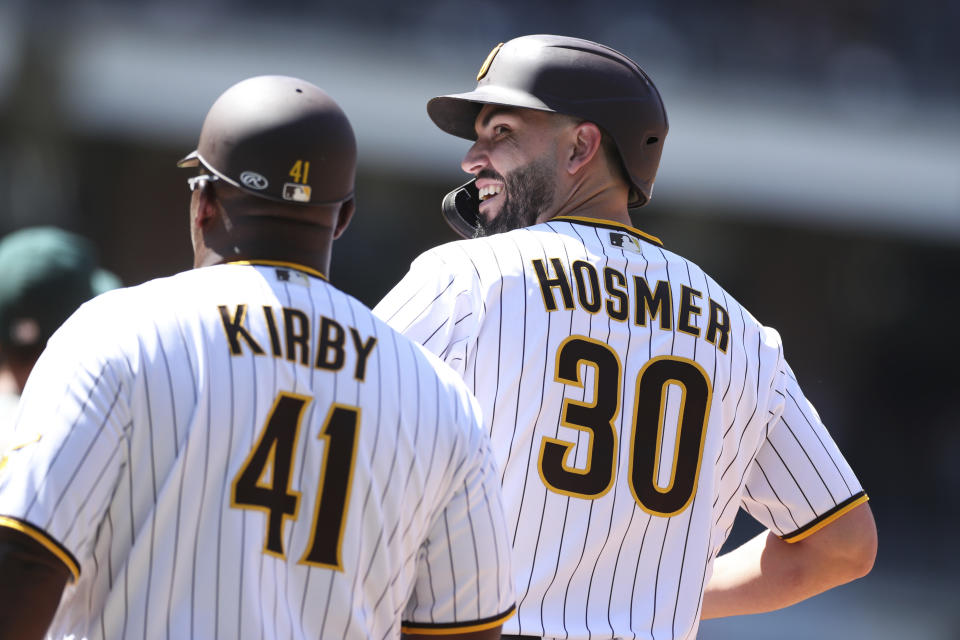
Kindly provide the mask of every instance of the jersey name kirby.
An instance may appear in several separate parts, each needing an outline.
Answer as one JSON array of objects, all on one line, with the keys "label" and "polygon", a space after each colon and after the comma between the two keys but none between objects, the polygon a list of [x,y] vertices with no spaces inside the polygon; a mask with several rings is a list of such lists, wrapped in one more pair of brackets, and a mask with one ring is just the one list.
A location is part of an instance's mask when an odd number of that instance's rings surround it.
[{"label": "jersey name kirby", "polygon": [[[352,326],[345,327],[334,319],[321,315],[317,318],[311,318],[300,309],[284,307],[277,309],[267,305],[262,305],[262,316],[267,338],[258,340],[246,326],[247,304],[239,304],[232,309],[223,304],[217,307],[232,355],[239,356],[244,352],[244,343],[256,356],[268,353],[260,341],[266,342],[271,356],[319,369],[337,371],[342,369],[346,363],[348,350],[355,352],[353,376],[360,382],[364,382],[367,362],[377,342],[376,336],[364,337]],[[311,322],[315,323],[312,330]]]},{"label": "jersey name kirby", "polygon": [[706,331],[702,332],[699,317],[704,313],[702,292],[681,284],[678,308],[674,308],[672,290],[668,281],[659,280],[652,286],[643,276],[633,276],[629,283],[626,274],[607,266],[602,271],[603,288],[601,292],[601,276],[594,264],[581,260],[572,261],[569,273],[564,260],[550,257],[549,262],[535,258],[532,263],[541,291],[545,308],[549,312],[558,310],[558,293],[564,309],[572,311],[577,303],[583,310],[593,314],[603,311],[612,319],[622,322],[627,321],[632,314],[632,322],[639,327],[657,320],[661,330],[675,330],[697,337],[702,336],[725,354],[729,345],[730,319],[726,308],[708,296]]}]

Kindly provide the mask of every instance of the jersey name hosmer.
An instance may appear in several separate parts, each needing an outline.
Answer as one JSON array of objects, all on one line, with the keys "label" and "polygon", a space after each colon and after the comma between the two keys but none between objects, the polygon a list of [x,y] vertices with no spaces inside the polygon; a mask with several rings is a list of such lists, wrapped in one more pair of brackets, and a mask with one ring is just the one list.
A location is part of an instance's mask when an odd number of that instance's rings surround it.
[{"label": "jersey name hosmer", "polygon": [[[602,274],[603,288],[601,292],[601,275],[593,264],[583,260],[572,261],[570,268],[573,274],[567,272],[564,260],[550,257],[549,263],[541,259],[534,259],[532,263],[541,291],[546,312],[559,310],[557,293],[565,310],[573,310],[577,304],[591,315],[604,311],[615,321],[627,321],[632,311],[632,322],[638,326],[646,326],[656,320],[663,331],[675,330],[697,337],[702,335],[699,318],[703,313],[702,292],[682,284],[679,305],[675,313],[669,281],[658,280],[653,286],[642,276],[634,276],[629,281],[625,273],[606,266]],[[725,307],[708,296],[705,339],[726,354],[729,343],[730,319]]]},{"label": "jersey name hosmer", "polygon": [[[272,356],[319,369],[338,371],[343,368],[347,358],[347,349],[355,351],[354,378],[361,382],[365,380],[367,361],[378,341],[375,336],[364,337],[352,326],[345,327],[334,319],[321,315],[313,319],[299,309],[284,307],[277,309],[267,305],[262,305],[262,316],[269,342],[268,347]],[[244,354],[244,344],[256,355],[265,355],[267,351],[246,326],[247,304],[238,304],[231,308],[223,304],[217,307],[232,355],[237,356]]]}]

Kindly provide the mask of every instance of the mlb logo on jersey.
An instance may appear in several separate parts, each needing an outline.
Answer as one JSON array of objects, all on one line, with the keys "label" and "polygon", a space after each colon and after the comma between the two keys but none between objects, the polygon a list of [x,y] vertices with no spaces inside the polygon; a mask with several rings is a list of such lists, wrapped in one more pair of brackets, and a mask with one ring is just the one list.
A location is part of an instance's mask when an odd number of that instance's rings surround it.
[{"label": "mlb logo on jersey", "polygon": [[294,271],[284,268],[275,268],[275,274],[278,281],[288,283],[293,283],[303,285],[309,287],[310,283],[309,278],[304,274],[298,271]]},{"label": "mlb logo on jersey", "polygon": [[609,234],[609,241],[611,246],[636,253],[642,253],[638,240],[629,234],[610,231]]}]

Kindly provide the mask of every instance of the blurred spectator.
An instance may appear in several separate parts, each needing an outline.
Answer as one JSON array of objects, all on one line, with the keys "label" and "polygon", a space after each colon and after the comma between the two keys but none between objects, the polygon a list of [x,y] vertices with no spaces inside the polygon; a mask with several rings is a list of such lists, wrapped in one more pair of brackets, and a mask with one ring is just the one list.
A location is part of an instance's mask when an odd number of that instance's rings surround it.
[{"label": "blurred spectator", "polygon": [[0,241],[0,443],[13,418],[19,397],[34,364],[54,331],[85,301],[108,290],[121,286],[119,279],[113,274],[98,267],[92,243],[81,237],[54,227],[33,227],[10,233]]}]

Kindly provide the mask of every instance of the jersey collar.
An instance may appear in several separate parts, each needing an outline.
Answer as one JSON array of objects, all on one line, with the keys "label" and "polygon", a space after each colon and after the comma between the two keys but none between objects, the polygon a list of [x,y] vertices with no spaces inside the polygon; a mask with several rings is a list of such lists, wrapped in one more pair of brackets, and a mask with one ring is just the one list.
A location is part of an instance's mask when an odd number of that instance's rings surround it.
[{"label": "jersey collar", "polygon": [[545,222],[558,221],[565,221],[578,223],[603,228],[613,229],[623,231],[635,236],[639,239],[654,243],[658,246],[663,247],[662,241],[658,238],[635,228],[615,221],[577,216],[557,216]]},{"label": "jersey collar", "polygon": [[265,266],[284,267],[304,272],[308,274],[322,279],[328,282],[328,279],[322,272],[306,266],[291,262],[268,260],[261,260],[236,260],[224,262],[228,264],[254,266]]}]

